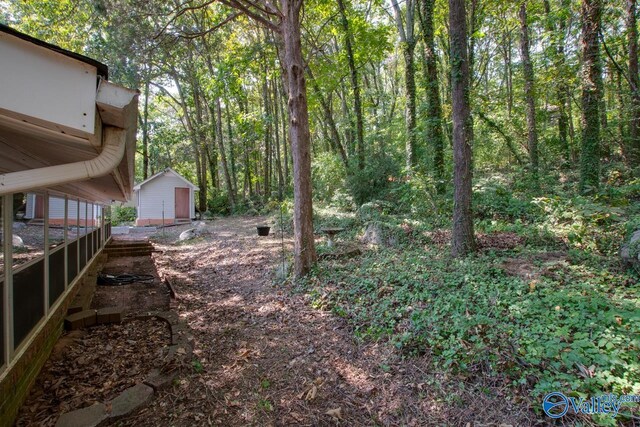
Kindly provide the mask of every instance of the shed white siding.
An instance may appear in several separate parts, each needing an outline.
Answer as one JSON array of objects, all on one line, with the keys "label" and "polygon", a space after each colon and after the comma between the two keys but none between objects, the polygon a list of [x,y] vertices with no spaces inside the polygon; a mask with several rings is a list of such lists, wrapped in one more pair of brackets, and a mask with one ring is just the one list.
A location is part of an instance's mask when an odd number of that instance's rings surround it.
[{"label": "shed white siding", "polygon": [[[51,196],[49,200],[49,219],[64,219],[64,205],[65,199],[55,196]],[[25,211],[25,218],[30,219],[35,217],[35,207],[36,193],[28,193],[27,196]],[[69,200],[68,217],[70,220],[78,218],[78,201],[70,198]],[[91,203],[87,209],[86,203],[81,201],[79,204],[80,219],[85,219],[88,211],[88,217],[91,218]],[[100,209],[98,205],[93,205],[94,217],[98,217]]]},{"label": "shed white siding", "polygon": [[140,184],[134,194],[134,199],[136,203],[138,224],[144,225],[146,220],[156,220],[164,218],[167,223],[172,223],[175,219],[175,194],[176,188],[189,188],[189,210],[191,219],[195,217],[194,186],[171,170],[167,170],[161,175]]}]

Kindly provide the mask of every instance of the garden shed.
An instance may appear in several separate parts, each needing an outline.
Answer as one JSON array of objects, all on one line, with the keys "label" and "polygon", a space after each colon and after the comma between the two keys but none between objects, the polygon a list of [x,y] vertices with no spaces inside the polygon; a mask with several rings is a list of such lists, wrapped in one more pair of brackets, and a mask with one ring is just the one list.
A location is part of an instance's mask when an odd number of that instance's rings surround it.
[{"label": "garden shed", "polygon": [[171,168],[167,168],[144,181],[134,187],[134,198],[137,211],[136,226],[189,223],[195,216],[194,192],[199,191],[198,187]]},{"label": "garden shed", "polygon": [[[79,201],[79,207],[76,203],[68,206],[66,211],[67,225],[71,226],[82,225],[93,227],[97,225],[98,219],[101,215],[101,206],[97,204],[89,204],[83,201]],[[29,219],[31,224],[44,223],[44,212],[45,196],[40,193],[28,193],[26,196],[25,219]],[[63,226],[65,221],[65,206],[66,202],[64,197],[59,197],[51,196],[49,200],[49,220],[48,222],[50,226]]]}]

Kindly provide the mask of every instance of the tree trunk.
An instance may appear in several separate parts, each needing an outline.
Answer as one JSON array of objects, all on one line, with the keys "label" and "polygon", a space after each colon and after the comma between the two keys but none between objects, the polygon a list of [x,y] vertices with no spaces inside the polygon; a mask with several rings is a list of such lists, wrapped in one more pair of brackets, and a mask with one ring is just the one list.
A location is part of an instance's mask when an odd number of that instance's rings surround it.
[{"label": "tree trunk", "polygon": [[[556,61],[555,62],[557,84],[556,91],[557,102],[559,107],[558,130],[559,141],[565,157],[565,164],[569,164],[571,157],[571,150],[569,142],[569,119],[567,110],[570,99],[568,96],[568,90],[565,48],[565,35],[568,24],[568,20],[565,16],[560,19],[558,30],[556,31],[551,18],[551,12],[548,0],[545,0],[545,10],[547,15],[548,31],[557,35],[554,39]],[[569,10],[571,6],[571,0],[562,0],[561,7],[565,10]]]},{"label": "tree trunk", "polygon": [[[271,129],[272,125],[271,120],[272,120],[270,108],[268,85],[267,86],[266,64],[265,66],[263,80],[263,117],[265,117],[264,142],[265,147],[264,156],[264,168],[263,172],[264,188],[264,201],[267,202],[270,196],[271,186],[271,149],[272,151],[271,142]],[[265,65],[267,59],[263,58]]]},{"label": "tree trunk", "polygon": [[234,145],[233,132],[231,122],[231,116],[229,108],[229,100],[225,98],[225,111],[227,130],[229,144],[229,158],[231,167],[230,171],[232,187],[234,198],[237,203],[238,187],[237,182],[237,178],[236,157],[234,151]]},{"label": "tree trunk", "polygon": [[274,125],[275,135],[276,159],[276,165],[278,176],[278,189],[279,201],[283,200],[284,192],[283,194],[284,182],[284,178],[282,164],[282,159],[280,145],[281,142],[280,137],[279,120],[280,122],[279,107],[279,96],[277,83],[274,78],[272,82],[273,94]]},{"label": "tree trunk", "polygon": [[627,31],[628,37],[629,67],[629,80],[631,92],[631,111],[629,135],[629,148],[627,151],[629,154],[631,166],[636,168],[640,163],[640,83],[638,59],[638,37],[636,13],[636,0],[627,0]]},{"label": "tree trunk", "polygon": [[476,111],[476,113],[481,120],[484,121],[487,126],[497,132],[504,139],[508,149],[514,156],[519,165],[524,165],[525,161],[520,154],[517,149],[512,137],[505,132],[500,126],[499,124],[492,120],[488,117],[481,111]]},{"label": "tree trunk", "polygon": [[310,137],[306,85],[304,73],[305,68],[302,57],[300,22],[300,9],[302,5],[302,0],[281,0],[282,9],[281,34],[283,38],[285,60],[282,65],[288,88],[289,132],[292,150],[294,180],[294,272],[296,279],[306,275],[317,259],[314,242],[311,174]]},{"label": "tree trunk", "polygon": [[309,76],[310,82],[316,96],[319,100],[322,108],[325,120],[329,128],[330,134],[330,141],[332,149],[339,155],[345,167],[348,168],[348,158],[343,146],[342,145],[340,135],[335,120],[334,120],[330,105],[318,85],[310,68],[307,66],[307,72]]},{"label": "tree trunk", "polygon": [[143,157],[143,180],[146,180],[148,178],[149,164],[148,147],[149,143],[148,122],[148,115],[149,93],[149,88],[150,84],[149,79],[150,78],[147,74],[147,81],[145,82],[144,95],[144,105],[142,133]]},{"label": "tree trunk", "polygon": [[472,140],[468,137],[472,134],[468,127],[472,126],[470,111],[469,95],[470,85],[465,0],[449,0],[450,48],[452,97],[453,135],[454,178],[454,200],[452,246],[452,255],[456,257],[463,256],[475,250],[472,210]]},{"label": "tree trunk", "polygon": [[401,48],[405,66],[405,86],[406,102],[405,106],[406,138],[405,148],[406,166],[408,171],[414,170],[417,165],[416,138],[416,92],[415,75],[414,54],[416,42],[414,35],[414,27],[415,5],[414,0],[407,0],[406,3],[404,20],[397,0],[392,0],[392,5],[395,15],[396,26],[398,30],[401,43]]},{"label": "tree trunk", "polygon": [[523,64],[524,86],[524,92],[526,104],[527,131],[528,137],[529,163],[531,175],[533,179],[533,184],[536,189],[539,185],[538,139],[536,122],[535,99],[536,95],[534,83],[534,71],[530,56],[530,49],[526,7],[528,2],[524,1],[520,5],[519,16],[521,27],[521,52]]},{"label": "tree trunk", "polygon": [[435,48],[434,33],[434,12],[435,0],[421,0],[418,7],[425,49],[425,64],[427,108],[427,145],[433,149],[434,177],[438,193],[443,194],[445,190],[444,149],[444,138],[442,126],[442,109],[439,88],[439,84],[437,68],[437,56]]},{"label": "tree trunk", "polygon": [[599,187],[600,152],[600,96],[599,91],[602,86],[601,79],[601,66],[599,48],[599,39],[602,10],[602,0],[582,0],[582,48],[583,64],[582,87],[582,117],[583,125],[580,166],[580,180],[579,189],[582,194]]},{"label": "tree trunk", "polygon": [[229,170],[224,142],[222,116],[220,99],[216,97],[215,114],[212,110],[211,114],[215,119],[216,138],[218,145],[218,150],[220,154],[220,160],[223,171],[231,211],[234,211],[236,202],[235,197],[235,190]]},{"label": "tree trunk", "polygon": [[364,125],[361,101],[360,89],[358,75],[354,59],[352,34],[350,28],[343,0],[337,0],[341,17],[341,23],[345,36],[345,47],[347,52],[347,56],[354,99],[354,107],[356,118],[356,131],[357,145],[356,150],[358,162],[358,169],[363,170],[365,163],[364,140]]},{"label": "tree trunk", "polygon": [[402,49],[405,65],[405,81],[406,99],[405,116],[407,133],[406,150],[406,166],[409,171],[414,170],[417,165],[416,138],[416,94],[415,71],[414,60],[415,42],[407,42],[403,44]]}]

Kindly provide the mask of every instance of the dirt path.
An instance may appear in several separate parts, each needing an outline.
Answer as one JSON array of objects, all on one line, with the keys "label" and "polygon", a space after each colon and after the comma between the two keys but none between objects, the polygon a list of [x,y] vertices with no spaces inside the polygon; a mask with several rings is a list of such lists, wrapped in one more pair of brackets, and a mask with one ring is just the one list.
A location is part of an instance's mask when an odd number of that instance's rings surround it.
[{"label": "dirt path", "polygon": [[[257,238],[254,226],[264,222],[264,218],[231,218],[211,222],[205,236],[195,239],[193,244],[159,244],[164,253],[157,257],[158,270],[171,277],[179,295],[174,308],[190,327],[195,339],[193,364],[168,391],[160,393],[150,406],[123,422],[128,425],[220,425],[227,426],[310,425],[456,425],[482,418],[483,398],[474,395],[475,404],[469,406],[443,401],[444,392],[426,384],[439,381],[437,373],[426,374],[419,360],[401,361],[386,344],[358,344],[345,321],[327,312],[312,308],[304,295],[293,293],[289,286],[274,284],[273,275],[280,256],[280,239],[274,236]],[[498,408],[484,408],[491,412]]]}]

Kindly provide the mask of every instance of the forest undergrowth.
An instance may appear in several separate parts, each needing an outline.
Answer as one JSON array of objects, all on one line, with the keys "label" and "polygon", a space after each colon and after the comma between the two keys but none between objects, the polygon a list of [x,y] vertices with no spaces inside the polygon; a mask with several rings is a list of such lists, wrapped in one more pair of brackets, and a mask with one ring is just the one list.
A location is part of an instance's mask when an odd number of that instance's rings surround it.
[{"label": "forest undergrowth", "polygon": [[[610,393],[621,395],[640,394],[640,288],[637,272],[623,268],[617,256],[620,245],[639,223],[640,180],[624,176],[614,165],[607,170],[608,181],[591,197],[574,196],[574,177],[561,170],[547,176],[543,198],[511,175],[495,173],[480,176],[474,189],[476,237],[480,251],[464,260],[450,257],[450,237],[446,199],[437,196],[417,197],[429,184],[416,178],[389,185],[374,195],[376,200],[349,210],[350,199],[338,204],[336,198],[316,208],[316,227],[337,226],[345,228],[339,239],[338,248],[356,243],[370,224],[383,224],[383,233],[395,234],[389,245],[363,245],[362,256],[352,258],[323,257],[313,272],[297,289],[312,296],[313,305],[348,319],[358,339],[388,343],[404,357],[429,357],[434,368],[468,381],[510,388],[515,400],[542,416],[541,398],[555,390],[580,399]],[[617,418],[601,415],[588,418],[587,424],[613,425],[638,419],[638,405],[623,405]],[[338,251],[319,244],[319,253]]]}]

